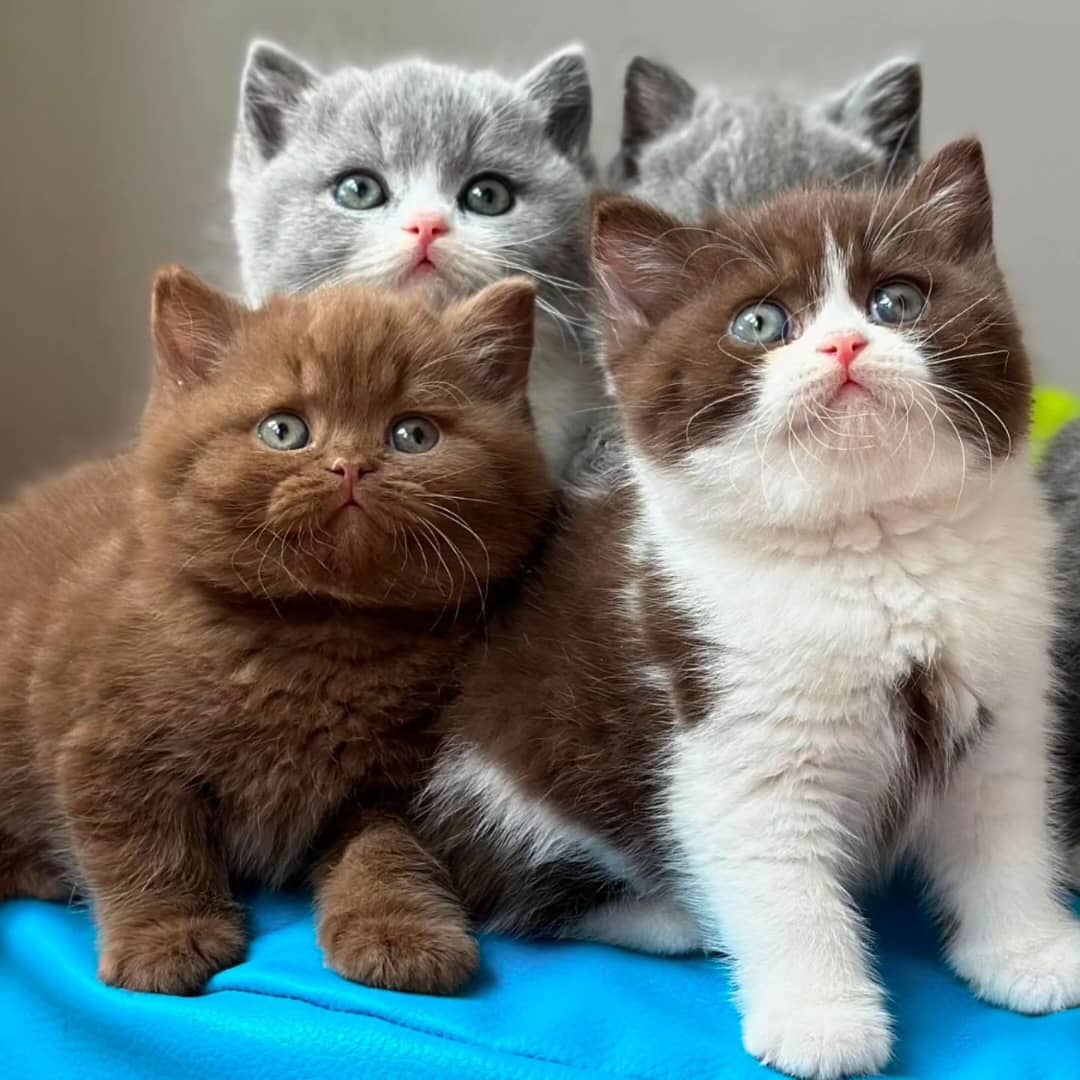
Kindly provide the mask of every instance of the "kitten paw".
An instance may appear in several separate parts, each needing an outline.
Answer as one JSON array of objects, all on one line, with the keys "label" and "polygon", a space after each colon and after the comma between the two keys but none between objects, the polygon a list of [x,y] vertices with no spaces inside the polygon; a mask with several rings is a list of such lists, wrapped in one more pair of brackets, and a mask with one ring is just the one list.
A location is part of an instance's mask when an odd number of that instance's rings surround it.
[{"label": "kitten paw", "polygon": [[1058,1011],[1080,1005],[1080,923],[1070,919],[1057,927],[1039,934],[1018,934],[990,947],[976,948],[956,946],[951,952],[950,958],[955,969],[971,986],[974,993],[984,1000],[1020,1013],[1036,1015]]},{"label": "kitten paw", "polygon": [[242,917],[238,912],[218,915],[168,915],[158,918],[144,918],[138,924],[109,929],[99,962],[98,977],[107,984],[131,990],[155,993],[190,995],[199,992],[215,973],[242,962],[246,954],[247,940]]},{"label": "kitten paw", "polygon": [[449,994],[461,989],[478,967],[478,948],[465,923],[446,920],[435,921],[407,915],[374,917],[358,914],[341,913],[324,918],[319,927],[319,940],[329,967],[352,981],[379,988],[426,994]]},{"label": "kitten paw", "polygon": [[858,989],[832,997],[818,996],[803,999],[791,994],[777,993],[771,1000],[752,1003],[743,1020],[743,1042],[746,1050],[765,1064],[792,1076],[814,1080],[835,1080],[842,1077],[879,1074],[889,1064],[893,1040],[890,1017],[886,1011],[882,989],[872,984],[863,989]]}]

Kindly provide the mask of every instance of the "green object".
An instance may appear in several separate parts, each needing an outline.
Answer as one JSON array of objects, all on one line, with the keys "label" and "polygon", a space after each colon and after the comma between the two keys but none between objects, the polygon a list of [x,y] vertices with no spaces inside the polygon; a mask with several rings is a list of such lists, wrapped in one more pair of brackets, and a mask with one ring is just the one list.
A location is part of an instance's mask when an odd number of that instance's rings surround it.
[{"label": "green object", "polygon": [[1057,388],[1044,386],[1035,388],[1033,403],[1032,448],[1035,459],[1039,459],[1049,441],[1069,422],[1080,417],[1080,397]]}]

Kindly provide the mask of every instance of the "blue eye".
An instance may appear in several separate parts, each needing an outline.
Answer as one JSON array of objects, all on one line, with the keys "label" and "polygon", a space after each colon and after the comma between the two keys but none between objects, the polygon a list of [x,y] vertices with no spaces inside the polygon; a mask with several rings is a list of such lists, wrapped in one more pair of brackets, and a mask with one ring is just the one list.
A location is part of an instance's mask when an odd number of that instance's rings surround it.
[{"label": "blue eye", "polygon": [[258,438],[271,449],[283,451],[292,451],[301,449],[310,443],[310,431],[304,420],[295,414],[284,412],[273,414],[262,421],[257,428]]},{"label": "blue eye", "polygon": [[459,198],[463,208],[475,213],[491,216],[504,214],[512,208],[515,200],[512,186],[508,180],[493,174],[477,176],[469,181]]},{"label": "blue eye", "polygon": [[380,180],[371,173],[364,171],[356,171],[339,179],[334,189],[334,198],[339,205],[348,210],[368,210],[383,205],[387,200],[387,194]]},{"label": "blue eye", "polygon": [[917,286],[905,281],[892,281],[873,289],[868,306],[869,313],[874,320],[884,325],[897,326],[914,320],[922,314],[927,304],[927,297]]},{"label": "blue eye", "polygon": [[761,346],[771,345],[783,340],[787,337],[789,329],[789,316],[786,310],[777,303],[763,301],[743,309],[737,314],[731,325],[730,333],[736,339],[747,344]]}]

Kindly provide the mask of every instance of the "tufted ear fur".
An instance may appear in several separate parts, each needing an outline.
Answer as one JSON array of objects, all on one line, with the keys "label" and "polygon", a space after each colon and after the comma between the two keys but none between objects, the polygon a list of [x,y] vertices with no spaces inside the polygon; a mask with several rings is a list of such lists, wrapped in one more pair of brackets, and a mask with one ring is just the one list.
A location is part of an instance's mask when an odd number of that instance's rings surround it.
[{"label": "tufted ear fur", "polygon": [[890,173],[895,176],[907,173],[917,165],[920,151],[920,117],[922,98],[922,77],[919,63],[910,59],[896,58],[881,65],[827,101],[825,105],[826,115],[835,122],[862,135],[881,148],[890,164]]},{"label": "tufted ear fur", "polygon": [[534,333],[535,287],[530,279],[513,277],[492,284],[449,310],[446,316],[456,331],[463,351],[476,354],[477,363],[483,365],[486,382],[501,399],[525,391]]},{"label": "tufted ear fur", "polygon": [[610,170],[610,179],[614,182],[634,179],[638,172],[638,157],[643,147],[690,117],[696,98],[696,90],[671,68],[638,55],[631,61],[625,74],[623,120],[620,150]]},{"label": "tufted ear fur", "polygon": [[156,368],[159,385],[184,390],[210,379],[241,328],[245,309],[222,293],[213,289],[183,267],[172,265],[159,270],[153,282],[151,326],[156,355]]},{"label": "tufted ear fur", "polygon": [[925,213],[933,234],[933,242],[953,256],[964,257],[993,250],[993,224],[992,201],[981,143],[976,138],[966,138],[949,143],[919,169],[904,194],[901,206],[908,207],[912,214]]},{"label": "tufted ear fur", "polygon": [[574,46],[556,53],[542,62],[520,80],[520,85],[527,95],[541,105],[547,116],[547,133],[558,150],[572,160],[585,162],[589,161],[589,141],[591,125],[592,103],[591,92],[584,52],[580,47]]},{"label": "tufted ear fur", "polygon": [[287,139],[289,114],[294,111],[305,92],[318,82],[319,76],[311,67],[278,45],[265,41],[254,41],[249,49],[241,81],[240,117],[238,135],[238,152],[242,146],[250,163],[270,160],[281,150]]}]

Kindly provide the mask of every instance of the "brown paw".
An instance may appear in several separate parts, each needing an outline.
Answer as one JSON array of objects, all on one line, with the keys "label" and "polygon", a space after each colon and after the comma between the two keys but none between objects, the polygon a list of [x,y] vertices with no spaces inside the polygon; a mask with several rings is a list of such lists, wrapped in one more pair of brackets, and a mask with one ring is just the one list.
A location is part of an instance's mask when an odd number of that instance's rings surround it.
[{"label": "brown paw", "polygon": [[350,915],[344,913],[326,917],[320,922],[318,935],[328,966],[348,979],[374,987],[425,994],[449,994],[461,989],[478,967],[478,951],[476,942],[462,921],[425,919],[409,915],[372,917],[359,913]]},{"label": "brown paw", "polygon": [[28,861],[0,871],[0,900],[22,898],[45,900],[67,900],[71,898],[73,889],[60,870],[45,863],[34,861]]},{"label": "brown paw", "polygon": [[159,918],[146,916],[137,923],[108,930],[99,963],[98,977],[107,984],[137,991],[182,995],[198,993],[213,975],[242,961],[246,953],[247,941],[242,916],[236,912],[211,915],[166,914]]}]

